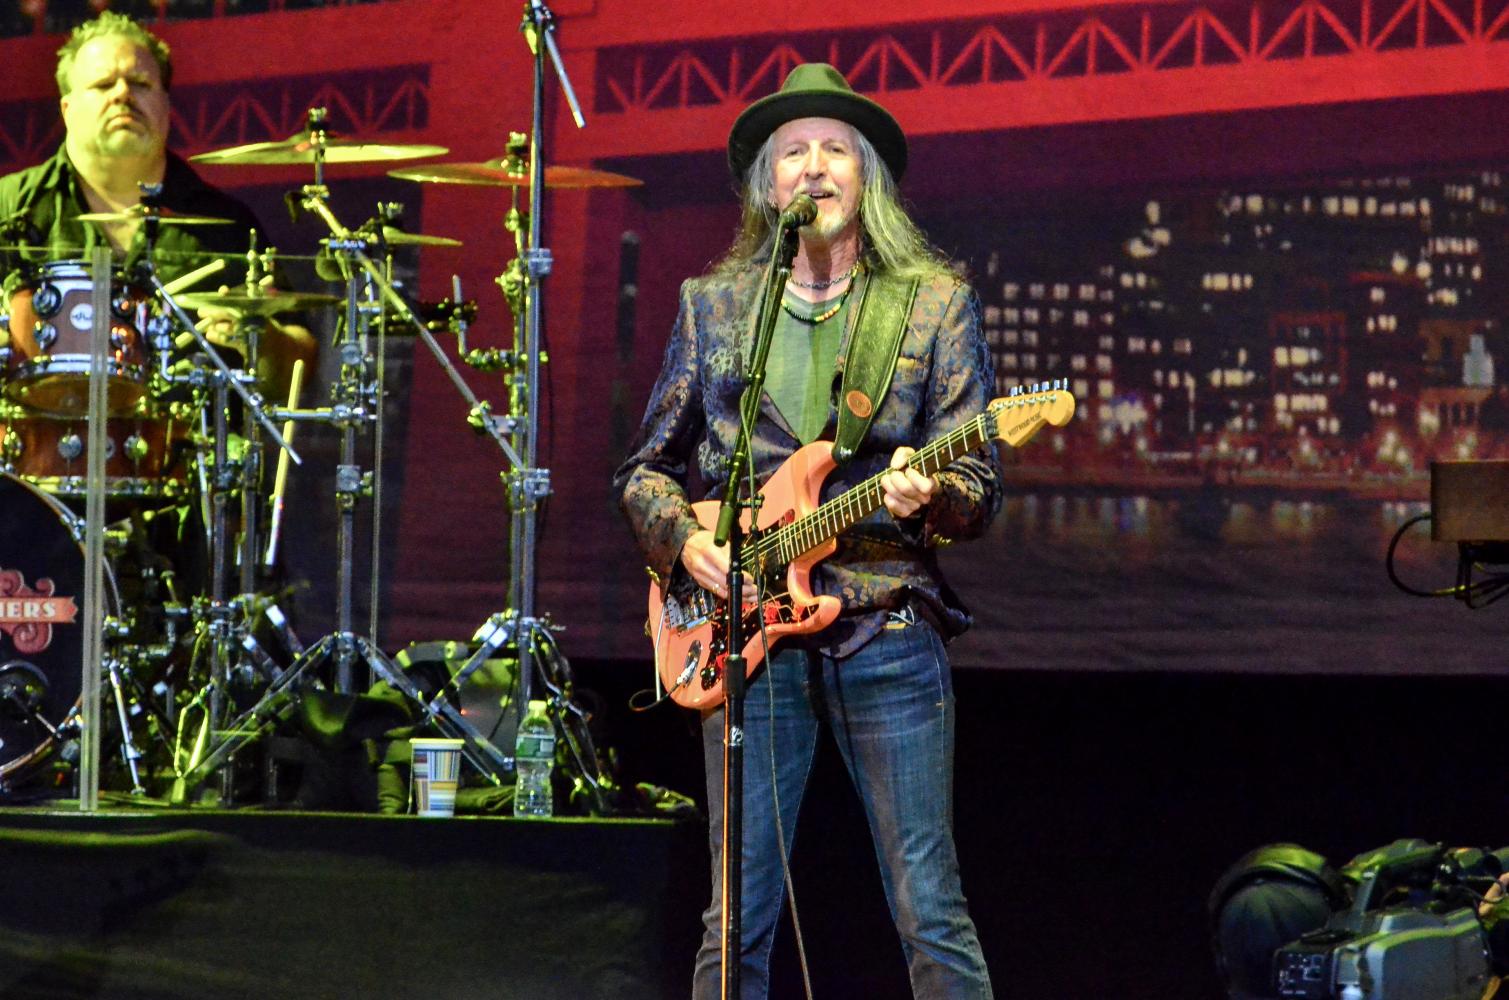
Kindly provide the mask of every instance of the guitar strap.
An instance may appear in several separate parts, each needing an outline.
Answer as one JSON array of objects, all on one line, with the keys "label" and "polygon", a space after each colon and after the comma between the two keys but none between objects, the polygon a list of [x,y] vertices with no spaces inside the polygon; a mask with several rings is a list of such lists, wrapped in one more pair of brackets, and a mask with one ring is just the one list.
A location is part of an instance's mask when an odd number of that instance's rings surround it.
[{"label": "guitar strap", "polygon": [[889,389],[920,280],[901,278],[881,273],[870,273],[865,281],[843,374],[838,404],[838,422],[833,457],[841,466],[853,457],[868,431]]}]

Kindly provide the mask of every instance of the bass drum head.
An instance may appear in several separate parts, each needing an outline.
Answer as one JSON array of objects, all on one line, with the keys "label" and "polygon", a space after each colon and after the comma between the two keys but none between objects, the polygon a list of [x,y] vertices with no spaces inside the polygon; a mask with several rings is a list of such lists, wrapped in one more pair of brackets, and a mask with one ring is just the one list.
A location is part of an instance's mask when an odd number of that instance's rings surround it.
[{"label": "bass drum head", "polygon": [[[67,719],[80,697],[83,654],[83,599],[85,572],[81,521],[55,500],[9,474],[0,474],[0,791],[5,791],[52,750],[54,743],[46,724],[57,727]],[[105,614],[116,615],[119,606],[113,574],[107,564],[105,571]]]}]

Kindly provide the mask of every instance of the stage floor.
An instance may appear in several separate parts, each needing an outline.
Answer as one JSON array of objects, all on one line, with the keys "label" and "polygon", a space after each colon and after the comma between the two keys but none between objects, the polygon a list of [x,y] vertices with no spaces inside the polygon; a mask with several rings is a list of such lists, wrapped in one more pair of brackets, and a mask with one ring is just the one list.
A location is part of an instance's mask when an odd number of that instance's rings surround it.
[{"label": "stage floor", "polygon": [[0,810],[0,860],[5,898],[0,914],[0,995],[10,1000],[269,998],[537,998],[686,996],[708,882],[703,826],[655,820],[465,818],[437,819],[348,814],[194,810],[110,811],[86,815],[65,808]]}]

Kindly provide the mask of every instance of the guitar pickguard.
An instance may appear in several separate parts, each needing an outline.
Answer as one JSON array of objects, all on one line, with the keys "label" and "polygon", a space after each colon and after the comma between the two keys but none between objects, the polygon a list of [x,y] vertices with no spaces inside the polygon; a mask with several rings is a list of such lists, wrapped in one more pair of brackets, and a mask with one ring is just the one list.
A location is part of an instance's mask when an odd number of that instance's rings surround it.
[{"label": "guitar pickguard", "polygon": [[[712,690],[723,682],[729,650],[726,603],[698,586],[686,574],[678,572],[666,595],[662,611],[663,626],[674,636],[680,638],[691,631],[703,633],[686,645],[674,686],[680,688],[695,682],[704,691]],[[758,638],[763,623],[765,630],[777,629],[784,635],[814,614],[815,606],[796,602],[779,577],[766,580],[764,602],[744,605],[741,624],[746,643]]]}]

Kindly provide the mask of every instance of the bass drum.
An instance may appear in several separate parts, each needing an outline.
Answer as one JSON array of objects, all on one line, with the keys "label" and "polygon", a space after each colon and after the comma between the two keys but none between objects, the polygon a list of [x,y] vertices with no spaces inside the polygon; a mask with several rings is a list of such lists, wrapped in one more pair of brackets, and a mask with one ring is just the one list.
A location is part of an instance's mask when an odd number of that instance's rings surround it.
[{"label": "bass drum", "polygon": [[[55,749],[52,731],[68,720],[80,700],[83,653],[83,598],[85,571],[81,520],[51,497],[11,475],[0,473],[0,792],[8,793]],[[118,616],[119,600],[114,573],[106,563],[104,595],[106,616]],[[108,688],[101,693],[104,718],[113,717]]]}]

